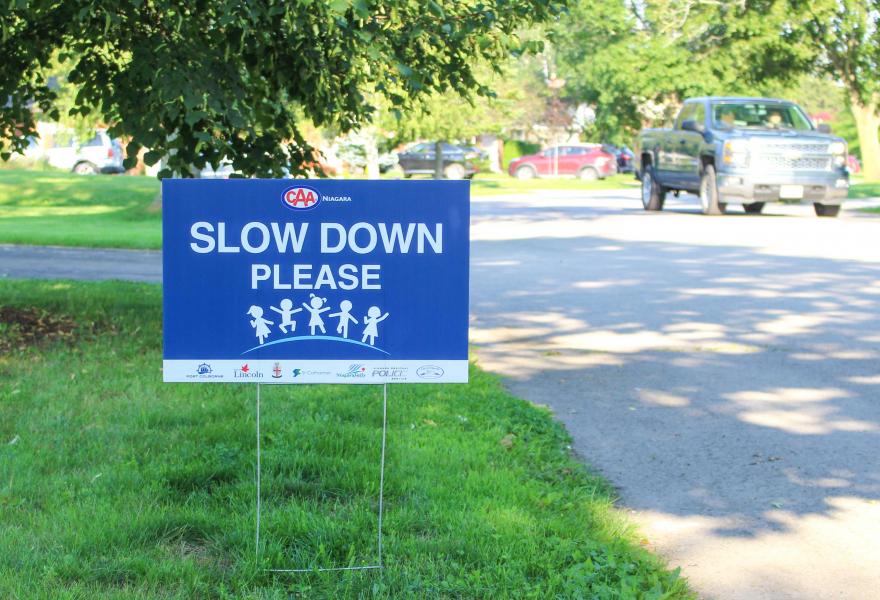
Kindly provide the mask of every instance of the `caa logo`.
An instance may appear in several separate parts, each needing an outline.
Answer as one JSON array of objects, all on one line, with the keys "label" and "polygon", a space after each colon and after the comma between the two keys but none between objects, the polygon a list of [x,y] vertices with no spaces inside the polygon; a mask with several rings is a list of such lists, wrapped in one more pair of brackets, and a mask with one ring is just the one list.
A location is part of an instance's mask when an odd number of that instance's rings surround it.
[{"label": "caa logo", "polygon": [[282,195],[282,201],[286,207],[296,210],[307,210],[316,207],[320,202],[320,194],[315,190],[309,187],[300,186],[287,189]]}]

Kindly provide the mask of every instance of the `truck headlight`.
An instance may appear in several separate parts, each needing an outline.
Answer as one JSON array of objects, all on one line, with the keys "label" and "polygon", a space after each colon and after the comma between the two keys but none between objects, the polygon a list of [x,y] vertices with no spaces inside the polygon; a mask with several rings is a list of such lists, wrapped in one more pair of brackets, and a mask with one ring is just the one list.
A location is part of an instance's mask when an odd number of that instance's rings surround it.
[{"label": "truck headlight", "polygon": [[845,143],[840,141],[829,143],[828,152],[832,154],[834,167],[842,167],[846,165],[846,157],[847,147]]},{"label": "truck headlight", "polygon": [[722,159],[724,164],[740,167],[748,166],[748,152],[749,144],[747,140],[743,139],[733,139],[725,142],[723,148],[723,155]]}]

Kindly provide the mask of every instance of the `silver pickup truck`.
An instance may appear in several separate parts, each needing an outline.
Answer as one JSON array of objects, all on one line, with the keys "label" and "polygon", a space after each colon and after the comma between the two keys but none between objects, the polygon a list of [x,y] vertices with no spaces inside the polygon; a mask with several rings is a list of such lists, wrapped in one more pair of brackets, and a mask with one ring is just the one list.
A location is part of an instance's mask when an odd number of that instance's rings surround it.
[{"label": "silver pickup truck", "polygon": [[641,180],[642,199],[645,210],[662,210],[666,194],[684,192],[698,193],[704,214],[723,214],[730,203],[741,203],[747,213],[759,214],[767,202],[812,203],[818,216],[836,217],[848,191],[847,147],[843,139],[831,135],[827,127],[816,127],[800,107],[788,101],[766,98],[705,97],[686,100],[671,129],[643,129],[636,144],[636,177]]}]

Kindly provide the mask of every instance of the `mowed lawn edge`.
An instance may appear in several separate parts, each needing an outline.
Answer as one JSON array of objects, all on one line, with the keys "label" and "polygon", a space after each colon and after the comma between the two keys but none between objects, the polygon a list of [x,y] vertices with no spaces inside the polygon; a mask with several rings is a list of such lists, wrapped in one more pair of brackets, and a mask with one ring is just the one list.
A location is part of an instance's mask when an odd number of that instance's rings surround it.
[{"label": "mowed lawn edge", "polygon": [[[133,176],[104,176],[86,177],[51,171],[0,170],[0,243],[86,247],[147,249],[161,249],[161,212],[158,201],[160,182],[154,178]],[[602,181],[584,182],[574,178],[540,179],[521,181],[505,175],[477,176],[472,182],[472,197],[535,193],[537,202],[541,191],[593,191],[607,189],[633,189],[638,183],[632,176],[620,174]],[[856,183],[850,189],[850,199],[880,197],[880,183]],[[870,213],[879,209],[863,209]]]},{"label": "mowed lawn edge", "polygon": [[[68,173],[18,170],[0,170],[0,243],[86,247],[161,249],[160,182],[153,178],[137,176],[80,176]],[[583,182],[575,178],[520,181],[505,175],[476,178],[472,183],[472,196],[538,192],[543,189],[560,190],[583,190],[616,189],[634,183],[631,177],[621,175],[603,181]]]},{"label": "mowed lawn edge", "polygon": [[[381,391],[377,386],[263,386],[263,545],[257,562],[254,543],[254,387],[230,384],[161,384],[161,288],[145,284],[4,280],[0,282],[0,307],[36,309],[44,315],[44,338],[51,337],[52,323],[72,317],[77,324],[73,334],[35,345],[17,344],[0,361],[0,597],[23,598],[514,598],[691,598],[685,581],[649,552],[614,505],[614,491],[572,456],[568,434],[547,410],[508,395],[496,378],[472,366],[470,385],[390,385],[384,533],[385,569],[380,572],[350,573],[269,574],[265,568],[344,566],[375,562]],[[0,333],[19,340],[23,330],[6,322]]]}]

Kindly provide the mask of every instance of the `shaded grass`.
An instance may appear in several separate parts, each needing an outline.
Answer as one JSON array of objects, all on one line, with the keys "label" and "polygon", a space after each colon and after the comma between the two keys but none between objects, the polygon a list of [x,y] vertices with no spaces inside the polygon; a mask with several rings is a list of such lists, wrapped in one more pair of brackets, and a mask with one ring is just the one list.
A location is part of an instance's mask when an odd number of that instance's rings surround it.
[{"label": "shaded grass", "polygon": [[0,355],[0,598],[681,598],[689,596],[684,582],[639,546],[625,521],[613,510],[611,489],[571,457],[567,433],[546,411],[505,394],[496,379],[472,367],[470,385],[396,385],[389,388],[389,427],[386,484],[385,571],[272,576],[261,569],[361,564],[374,561],[382,394],[378,386],[263,386],[263,517],[261,561],[254,559],[254,387],[240,384],[161,384],[160,288],[141,284],[48,282],[0,280],[0,304],[78,315],[83,325],[71,340]]}]

